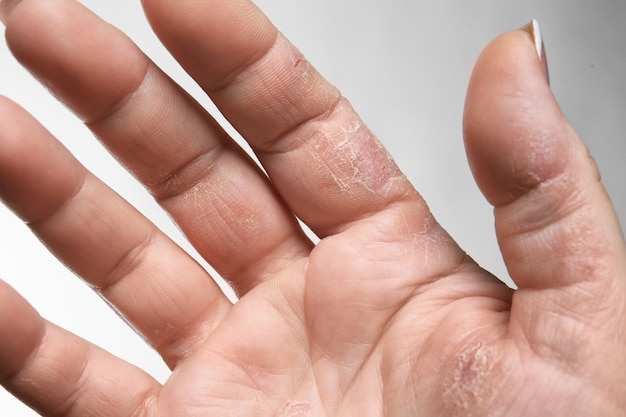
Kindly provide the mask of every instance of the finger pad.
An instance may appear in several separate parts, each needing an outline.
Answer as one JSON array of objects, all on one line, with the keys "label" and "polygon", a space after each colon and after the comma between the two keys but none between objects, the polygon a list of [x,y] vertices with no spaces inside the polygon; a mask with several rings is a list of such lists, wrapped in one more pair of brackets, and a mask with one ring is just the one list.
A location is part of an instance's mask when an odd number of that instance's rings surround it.
[{"label": "finger pad", "polygon": [[44,323],[36,311],[13,289],[0,280],[0,382],[4,382],[18,371],[38,344],[44,334]]},{"label": "finger pad", "polygon": [[489,201],[496,206],[508,203],[547,178],[552,177],[563,169],[566,155],[571,152],[571,141],[563,140],[571,132],[552,95],[531,42],[524,32],[516,31],[503,35],[490,44],[477,61],[468,90],[464,122],[465,143],[471,167],[478,184]]}]

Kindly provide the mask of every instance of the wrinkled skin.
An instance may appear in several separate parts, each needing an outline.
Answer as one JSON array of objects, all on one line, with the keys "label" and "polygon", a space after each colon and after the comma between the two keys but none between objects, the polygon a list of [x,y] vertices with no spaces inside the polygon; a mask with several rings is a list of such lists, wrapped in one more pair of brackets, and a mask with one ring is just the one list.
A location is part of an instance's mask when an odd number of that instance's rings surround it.
[{"label": "wrinkled skin", "polygon": [[[5,0],[0,7],[8,42],[16,58],[73,110],[172,216],[201,255],[231,284],[241,298],[234,306],[204,270],[150,222],[84,168],[42,127],[9,99],[0,99],[0,196],[65,264],[97,289],[161,355],[174,372],[163,386],[140,370],[42,319],[15,291],[0,283],[0,383],[45,416],[176,417],[215,416],[611,416],[626,413],[625,249],[621,231],[592,159],[552,98],[545,71],[527,31],[513,31],[496,38],[479,57],[468,90],[464,125],[466,149],[477,183],[493,207],[502,255],[518,290],[511,290],[476,265],[435,222],[425,203],[347,103],[279,33],[254,5],[245,0],[143,0],[147,17],[164,44],[250,144],[270,179],[228,138],[206,112],[172,82],[121,33],[72,0]],[[322,239],[314,246],[299,228],[296,215]]]}]

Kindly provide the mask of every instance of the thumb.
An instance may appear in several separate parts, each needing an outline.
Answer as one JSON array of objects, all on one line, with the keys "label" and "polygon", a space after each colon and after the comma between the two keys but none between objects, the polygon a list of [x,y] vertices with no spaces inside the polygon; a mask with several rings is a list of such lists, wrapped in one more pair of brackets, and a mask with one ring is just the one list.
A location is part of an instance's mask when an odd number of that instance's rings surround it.
[{"label": "thumb", "polygon": [[[551,92],[548,82],[546,61],[538,27],[534,21],[529,27],[501,35],[488,46],[477,61],[468,89],[464,121],[465,142],[469,160],[475,178],[484,195],[494,207],[496,230],[501,251],[510,274],[519,289],[516,297],[557,315],[575,316],[591,323],[606,325],[607,316],[614,322],[618,307],[626,299],[625,280],[626,276],[624,239],[610,200],[601,184],[597,168],[587,149],[563,115]],[[597,308],[609,299],[613,309]]]}]

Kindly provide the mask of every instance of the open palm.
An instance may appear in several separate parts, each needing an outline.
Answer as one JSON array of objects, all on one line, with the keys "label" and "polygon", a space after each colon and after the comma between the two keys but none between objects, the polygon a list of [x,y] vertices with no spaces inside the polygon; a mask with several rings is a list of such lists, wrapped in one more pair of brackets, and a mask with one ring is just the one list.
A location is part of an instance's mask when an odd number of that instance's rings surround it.
[{"label": "open palm", "polygon": [[[5,285],[0,286],[0,382],[24,401],[49,416],[418,416],[615,415],[625,409],[626,311],[624,239],[590,158],[551,97],[542,60],[537,57],[531,32],[515,31],[496,39],[480,57],[469,91],[466,115],[466,144],[477,181],[495,209],[497,232],[505,261],[519,289],[513,291],[476,265],[439,226],[420,197],[336,89],[329,85],[249,1],[144,0],[144,8],[159,37],[252,147],[265,173],[223,132],[216,122],[119,32],[71,0],[2,2],[8,41],[16,57],[74,111],[168,211],[201,255],[233,286],[240,298],[233,306],[206,271],[144,217],[91,174],[25,112],[7,99],[0,100],[0,195],[62,261],[93,286],[159,352],[174,372],[163,386],[139,370],[40,318],[21,297]],[[299,218],[321,238],[313,245],[295,219]]]}]

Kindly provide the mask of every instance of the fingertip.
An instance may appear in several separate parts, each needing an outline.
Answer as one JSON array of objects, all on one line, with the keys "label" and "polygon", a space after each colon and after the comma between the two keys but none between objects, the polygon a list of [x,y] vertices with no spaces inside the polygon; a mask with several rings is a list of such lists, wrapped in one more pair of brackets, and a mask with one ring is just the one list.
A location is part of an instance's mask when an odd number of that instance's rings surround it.
[{"label": "fingertip", "polygon": [[[10,112],[14,104],[12,100],[11,100],[6,96],[2,94],[0,94],[0,121],[4,118],[6,113]],[[2,133],[1,129],[0,131],[0,135]]]},{"label": "fingertip", "polygon": [[0,279],[0,382],[4,383],[19,370],[42,338],[45,330],[45,323],[33,307],[15,290]]},{"label": "fingertip", "polygon": [[21,0],[0,0],[0,21],[4,24],[6,24],[10,14],[14,8]]},{"label": "fingertip", "polygon": [[0,125],[4,127],[0,131],[0,168],[8,161],[4,158],[9,158],[10,163],[11,155],[16,148],[20,143],[19,138],[25,134],[24,130],[30,129],[33,121],[27,111],[14,101],[5,96],[0,95]]},{"label": "fingertip", "polygon": [[52,135],[49,131],[20,106],[6,97],[0,97],[0,131],[0,200],[26,222],[36,221],[52,211],[67,195],[74,193],[84,174],[84,169]]},{"label": "fingertip", "polygon": [[33,1],[24,0],[12,11],[5,35],[7,44],[14,57],[55,96],[83,120],[99,119],[109,114],[126,97],[136,90],[143,79],[149,65],[149,60],[126,35],[103,20],[80,2],[59,0]]},{"label": "fingertip", "polygon": [[478,185],[490,203],[496,206],[507,203],[555,172],[562,169],[560,156],[572,144],[567,140],[562,140],[564,136],[571,136],[572,132],[552,94],[548,81],[545,60],[545,52],[537,47],[539,34],[525,28],[505,33],[494,40],[487,46],[477,60],[469,84],[464,115],[464,137],[469,162]]},{"label": "fingertip", "polygon": [[200,2],[193,0],[181,0],[174,2],[166,0],[142,0],[142,5],[152,28],[162,42],[188,72],[192,74],[198,83],[208,90],[218,89],[247,65],[261,58],[277,41],[278,31],[269,20],[253,2],[246,0],[220,0]]}]

